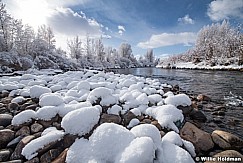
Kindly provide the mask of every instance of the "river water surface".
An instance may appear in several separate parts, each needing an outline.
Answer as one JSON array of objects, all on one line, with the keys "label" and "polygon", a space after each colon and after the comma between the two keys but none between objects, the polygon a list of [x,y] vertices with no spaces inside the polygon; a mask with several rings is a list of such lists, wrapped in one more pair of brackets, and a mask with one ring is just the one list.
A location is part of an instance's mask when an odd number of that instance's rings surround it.
[{"label": "river water surface", "polygon": [[227,96],[231,96],[232,94],[243,97],[243,72],[237,71],[215,71],[199,70],[177,69],[172,69],[150,68],[131,68],[129,69],[117,69],[116,72],[124,74],[132,74],[137,76],[141,76],[159,79],[161,83],[167,83],[173,85],[179,85],[183,90],[188,91],[193,91],[196,95],[201,93],[209,96],[213,99],[218,100],[223,100]]},{"label": "river water surface", "polygon": [[214,107],[207,109],[207,106],[203,107],[204,114],[205,114],[208,120],[203,127],[206,131],[211,132],[216,129],[224,130],[232,133],[237,135],[243,139],[243,76],[243,72],[237,71],[225,71],[199,70],[177,69],[146,68],[132,68],[130,69],[116,69],[115,72],[123,74],[129,74],[146,77],[159,79],[163,83],[167,83],[171,85],[178,85],[182,90],[186,92],[194,95],[203,94],[208,96],[213,100],[212,104],[227,106],[225,111],[225,115],[222,116],[214,115]]}]

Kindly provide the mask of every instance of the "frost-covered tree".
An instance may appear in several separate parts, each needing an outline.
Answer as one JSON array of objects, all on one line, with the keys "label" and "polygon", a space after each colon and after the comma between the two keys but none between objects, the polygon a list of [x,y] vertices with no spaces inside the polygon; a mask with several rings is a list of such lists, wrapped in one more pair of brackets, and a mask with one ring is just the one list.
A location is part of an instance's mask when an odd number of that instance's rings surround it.
[{"label": "frost-covered tree", "polygon": [[80,36],[77,36],[71,40],[67,40],[69,41],[67,42],[70,53],[71,58],[76,59],[76,61],[78,61],[83,57],[83,53],[82,42],[80,38],[78,37]]},{"label": "frost-covered tree", "polygon": [[132,49],[130,44],[126,43],[122,43],[119,48],[119,52],[120,56],[126,58],[130,59],[132,55]]},{"label": "frost-covered tree", "polygon": [[44,25],[40,25],[42,26],[39,26],[37,35],[37,39],[40,39],[46,42],[47,48],[49,50],[54,49],[55,47],[55,37],[52,29],[51,28],[51,27]]}]

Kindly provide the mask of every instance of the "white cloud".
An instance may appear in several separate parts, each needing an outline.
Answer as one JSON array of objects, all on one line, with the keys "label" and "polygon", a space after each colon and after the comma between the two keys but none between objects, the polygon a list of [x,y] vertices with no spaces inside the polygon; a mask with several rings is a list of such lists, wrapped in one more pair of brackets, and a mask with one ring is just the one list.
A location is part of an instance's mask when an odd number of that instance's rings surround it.
[{"label": "white cloud", "polygon": [[121,35],[124,35],[122,34],[126,31],[124,26],[120,25],[118,25],[118,31],[119,29],[118,33]]},{"label": "white cloud", "polygon": [[243,19],[243,1],[241,0],[215,0],[210,3],[207,11],[207,15],[209,16],[211,20],[216,21],[221,21],[219,20],[227,19],[231,17]]},{"label": "white cloud", "polygon": [[88,34],[94,36],[99,36],[102,34],[101,30],[101,26],[96,20],[92,19],[88,19],[85,15],[85,14],[81,12],[80,14],[75,12],[69,8],[56,8],[52,13],[47,19],[47,24],[50,26],[58,33],[74,36],[75,35],[86,35]]},{"label": "white cloud", "polygon": [[181,18],[178,18],[178,22],[185,24],[193,24],[196,22],[191,18],[190,18],[188,14],[183,17]]},{"label": "white cloud", "polygon": [[174,45],[181,44],[188,45],[195,42],[197,34],[196,33],[188,32],[184,32],[180,33],[164,33],[156,35],[152,35],[148,41],[138,43],[137,46],[144,49],[151,48],[156,48],[161,47]]}]

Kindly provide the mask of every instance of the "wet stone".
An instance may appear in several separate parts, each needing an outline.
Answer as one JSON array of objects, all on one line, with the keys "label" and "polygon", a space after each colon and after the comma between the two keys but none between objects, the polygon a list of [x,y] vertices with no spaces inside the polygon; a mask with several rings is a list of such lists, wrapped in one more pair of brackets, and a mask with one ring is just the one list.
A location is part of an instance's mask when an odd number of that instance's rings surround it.
[{"label": "wet stone", "polygon": [[2,129],[4,130],[0,130],[0,149],[3,148],[7,147],[6,146],[10,141],[14,139],[14,131],[13,131],[9,129]]},{"label": "wet stone", "polygon": [[3,162],[8,160],[11,154],[11,151],[8,149],[2,149],[4,150],[0,150],[0,162]]},{"label": "wet stone", "polygon": [[213,115],[225,116],[225,112],[223,111],[214,111],[216,112],[212,112],[212,116]]},{"label": "wet stone", "polygon": [[16,132],[15,136],[19,136],[22,135],[27,136],[25,135],[30,135],[30,128],[28,126],[24,126],[22,127]]},{"label": "wet stone", "polygon": [[0,114],[0,126],[6,127],[6,126],[10,125],[13,118],[13,116],[9,114]]},{"label": "wet stone", "polygon": [[43,131],[44,129],[44,128],[41,124],[35,123],[33,124],[32,124],[30,128],[31,128],[31,132],[32,134]]}]

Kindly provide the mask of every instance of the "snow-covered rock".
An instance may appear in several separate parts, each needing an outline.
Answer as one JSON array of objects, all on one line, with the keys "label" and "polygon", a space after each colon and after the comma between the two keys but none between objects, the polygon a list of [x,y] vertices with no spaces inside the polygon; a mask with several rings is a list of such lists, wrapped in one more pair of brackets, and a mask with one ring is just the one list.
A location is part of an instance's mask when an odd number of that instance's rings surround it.
[{"label": "snow-covered rock", "polygon": [[52,92],[50,88],[45,87],[37,85],[33,85],[35,86],[30,87],[30,97],[33,98],[39,98],[42,94],[47,93],[51,93]]},{"label": "snow-covered rock", "polygon": [[38,154],[37,152],[38,150],[43,148],[44,146],[50,144],[48,143],[54,142],[59,140],[64,136],[64,132],[62,131],[61,131],[56,130],[52,131],[43,136],[40,137],[33,140],[24,147],[21,154],[27,159],[29,160],[33,158]]},{"label": "snow-covered rock", "polygon": [[58,94],[50,93],[51,94],[46,94],[41,97],[40,98],[39,105],[42,106],[57,106],[65,103],[64,102],[64,101],[62,97]]},{"label": "snow-covered rock", "polygon": [[20,125],[26,122],[30,122],[31,120],[36,118],[36,112],[32,110],[27,110],[23,111],[13,117],[12,121],[12,125]]},{"label": "snow-covered rock", "polygon": [[72,134],[76,135],[76,134],[81,136],[90,132],[94,126],[98,123],[100,116],[100,110],[95,107],[85,107],[80,109],[72,111],[65,115],[62,120],[61,125],[64,129],[66,133]]},{"label": "snow-covered rock", "polygon": [[170,104],[176,106],[181,106],[179,105],[184,106],[189,106],[191,105],[191,101],[189,97],[185,94],[180,94],[173,96],[169,96],[164,100],[165,104]]}]

